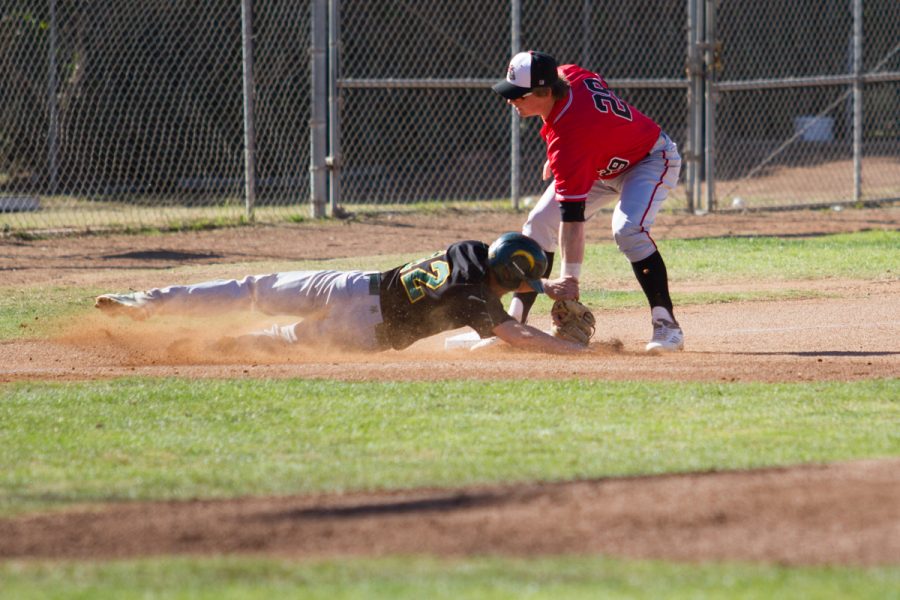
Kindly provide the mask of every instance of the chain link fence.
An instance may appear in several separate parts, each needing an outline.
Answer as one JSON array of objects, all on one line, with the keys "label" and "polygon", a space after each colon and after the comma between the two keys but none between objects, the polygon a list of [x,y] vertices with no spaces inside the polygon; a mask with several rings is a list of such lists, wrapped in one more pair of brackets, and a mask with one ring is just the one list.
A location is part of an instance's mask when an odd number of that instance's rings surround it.
[{"label": "chain link fence", "polygon": [[[900,23],[900,3],[874,0],[806,0],[787,3],[776,0],[720,4],[715,15],[717,47],[713,91],[715,95],[715,196],[721,208],[766,207],[829,204],[864,200],[897,199],[900,195]],[[774,24],[768,28],[747,26],[768,21]]]},{"label": "chain link fence", "polygon": [[503,67],[509,44],[509,6],[498,1],[468,4],[430,0],[401,0],[389,3],[375,3],[364,0],[343,0],[340,4],[340,63],[338,86],[340,118],[340,197],[336,199],[332,188],[332,202],[356,207],[425,201],[488,200],[509,197],[509,119],[507,110],[483,85]]},{"label": "chain link fence", "polygon": [[286,0],[259,0],[253,10],[253,132],[255,136],[253,204],[248,206],[244,77],[246,39],[243,35],[241,1],[101,0],[51,0],[42,2],[13,0],[0,13],[0,224],[3,228],[54,230],[196,225],[236,222],[255,214],[263,219],[306,214],[309,197],[310,43],[310,6]]},{"label": "chain link fence", "polygon": [[895,0],[770,0],[730,3],[707,0],[635,0],[624,4],[586,0],[399,0],[387,3],[358,0],[210,0],[200,3],[177,0],[7,0],[0,10],[0,227],[7,231],[123,228],[298,219],[343,210],[393,210],[425,204],[505,207],[541,193],[544,152],[537,119],[517,119],[489,86],[503,76],[513,51],[534,47],[601,73],[618,94],[657,121],[679,145],[686,163],[682,182],[666,206],[691,210],[728,210],[900,199],[900,4]]},{"label": "chain link fence", "polygon": [[[656,0],[614,5],[596,0],[549,2],[539,0],[446,2],[438,0],[399,0],[379,7],[363,0],[340,1],[340,75],[337,82],[340,116],[340,197],[331,202],[358,207],[423,201],[496,200],[540,195],[547,184],[540,179],[544,156],[539,119],[517,119],[502,99],[489,87],[504,76],[513,47],[541,49],[563,62],[577,62],[600,72],[623,97],[657,120],[681,144],[685,139],[687,106],[684,67],[687,39],[685,35],[686,3]],[[677,190],[674,196],[684,202],[684,190]],[[517,139],[511,152],[511,135]]]}]

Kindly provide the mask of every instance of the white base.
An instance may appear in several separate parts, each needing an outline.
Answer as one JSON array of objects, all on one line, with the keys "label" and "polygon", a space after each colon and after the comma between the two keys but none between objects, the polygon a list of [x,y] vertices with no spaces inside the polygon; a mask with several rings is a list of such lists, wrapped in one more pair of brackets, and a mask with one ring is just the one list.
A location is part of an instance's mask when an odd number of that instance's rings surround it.
[{"label": "white base", "polygon": [[445,339],[444,346],[444,350],[469,349],[481,341],[480,335],[473,331],[463,333],[452,336]]}]

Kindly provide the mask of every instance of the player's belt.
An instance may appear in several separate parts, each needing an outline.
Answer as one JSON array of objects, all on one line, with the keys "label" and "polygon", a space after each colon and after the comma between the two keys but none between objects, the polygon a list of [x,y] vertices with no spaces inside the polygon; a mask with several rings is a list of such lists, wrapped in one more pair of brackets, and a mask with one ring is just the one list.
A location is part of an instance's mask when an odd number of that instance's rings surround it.
[{"label": "player's belt", "polygon": [[377,273],[371,273],[367,275],[369,283],[369,295],[380,295],[381,273],[375,272]]},{"label": "player's belt", "polygon": [[651,156],[654,151],[660,150],[666,147],[671,140],[667,134],[663,131],[661,131],[659,136],[647,156]]},{"label": "player's belt", "polygon": [[[375,333],[378,346],[380,350],[387,350],[392,348],[390,337],[387,324],[383,321],[375,326]],[[367,274],[369,285],[369,295],[380,296],[381,273],[377,272]],[[380,298],[379,305],[380,307]]]}]

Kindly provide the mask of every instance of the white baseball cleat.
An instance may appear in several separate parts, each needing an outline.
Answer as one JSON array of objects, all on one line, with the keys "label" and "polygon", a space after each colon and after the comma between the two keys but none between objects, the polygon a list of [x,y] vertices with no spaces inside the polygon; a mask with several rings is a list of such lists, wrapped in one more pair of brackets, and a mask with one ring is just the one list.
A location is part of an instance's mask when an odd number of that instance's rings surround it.
[{"label": "white baseball cleat", "polygon": [[148,296],[142,292],[136,292],[128,294],[106,294],[99,296],[95,299],[95,307],[110,316],[125,315],[135,320],[145,320],[149,315],[149,311],[147,305]]},{"label": "white baseball cleat", "polygon": [[667,352],[681,351],[684,347],[684,335],[682,330],[667,309],[658,306],[652,308],[652,317],[653,335],[651,340],[646,346],[646,352],[653,354],[659,354]]}]

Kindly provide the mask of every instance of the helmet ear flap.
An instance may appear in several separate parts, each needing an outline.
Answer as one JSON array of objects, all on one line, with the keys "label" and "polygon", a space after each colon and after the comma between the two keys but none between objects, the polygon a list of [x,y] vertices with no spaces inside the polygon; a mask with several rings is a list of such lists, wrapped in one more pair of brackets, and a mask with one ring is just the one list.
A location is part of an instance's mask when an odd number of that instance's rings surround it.
[{"label": "helmet ear flap", "polygon": [[513,269],[507,264],[503,265],[499,265],[493,269],[498,284],[505,289],[510,290],[516,289],[518,287],[520,279],[515,275]]}]

